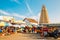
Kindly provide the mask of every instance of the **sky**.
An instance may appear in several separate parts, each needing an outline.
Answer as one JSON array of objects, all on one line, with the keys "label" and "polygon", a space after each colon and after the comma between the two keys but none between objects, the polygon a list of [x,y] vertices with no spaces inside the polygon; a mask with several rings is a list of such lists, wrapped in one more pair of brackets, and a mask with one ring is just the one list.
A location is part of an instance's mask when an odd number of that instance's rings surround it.
[{"label": "sky", "polygon": [[0,0],[0,16],[11,16],[15,18],[17,20],[23,20],[25,18],[32,18],[36,20],[39,20],[39,17],[41,13],[42,6],[45,5],[47,9],[50,22],[51,23],[60,23],[60,0]]}]

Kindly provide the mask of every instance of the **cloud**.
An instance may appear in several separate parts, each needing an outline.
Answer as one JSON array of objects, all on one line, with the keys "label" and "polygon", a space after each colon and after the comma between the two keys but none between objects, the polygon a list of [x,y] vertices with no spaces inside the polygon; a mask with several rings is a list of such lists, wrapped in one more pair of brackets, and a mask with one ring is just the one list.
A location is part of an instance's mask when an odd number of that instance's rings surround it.
[{"label": "cloud", "polygon": [[51,18],[50,21],[52,23],[60,23],[60,19],[55,17],[56,18]]},{"label": "cloud", "polygon": [[9,13],[2,10],[0,10],[0,14],[9,15],[11,15]]},{"label": "cloud", "polygon": [[9,0],[18,4],[22,4],[18,1],[20,0]]},{"label": "cloud", "polygon": [[[29,12],[28,16],[29,15],[33,15],[33,12],[30,7],[28,3],[27,4],[27,0],[24,0],[24,2]],[[12,1],[18,3],[16,4],[20,4],[22,3],[18,0],[10,0]]]},{"label": "cloud", "polygon": [[[31,14],[33,13],[28,3],[26,2],[25,3],[28,10]],[[12,0],[18,4],[22,4],[17,0]],[[26,0],[25,0],[25,1],[26,1]]]},{"label": "cloud", "polygon": [[33,14],[33,13],[28,3],[26,1],[25,3],[27,8],[30,13]]},{"label": "cloud", "polygon": [[13,14],[11,15],[12,14],[7,12],[3,10],[0,10],[0,15],[1,13],[3,17],[3,15],[9,16],[12,16],[13,18],[13,16],[16,17],[24,19],[26,16],[21,15],[17,13],[12,13]]},{"label": "cloud", "polygon": [[13,13],[12,15],[16,17],[18,17],[23,19],[27,16],[23,16],[17,13]]}]

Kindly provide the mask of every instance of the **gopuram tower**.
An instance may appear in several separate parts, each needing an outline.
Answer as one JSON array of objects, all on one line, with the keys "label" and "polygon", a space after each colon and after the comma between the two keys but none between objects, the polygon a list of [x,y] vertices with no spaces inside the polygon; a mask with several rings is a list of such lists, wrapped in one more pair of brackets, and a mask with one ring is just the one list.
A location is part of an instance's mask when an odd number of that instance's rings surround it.
[{"label": "gopuram tower", "polygon": [[39,24],[49,23],[48,13],[46,8],[44,4],[42,7],[40,18],[39,20]]}]

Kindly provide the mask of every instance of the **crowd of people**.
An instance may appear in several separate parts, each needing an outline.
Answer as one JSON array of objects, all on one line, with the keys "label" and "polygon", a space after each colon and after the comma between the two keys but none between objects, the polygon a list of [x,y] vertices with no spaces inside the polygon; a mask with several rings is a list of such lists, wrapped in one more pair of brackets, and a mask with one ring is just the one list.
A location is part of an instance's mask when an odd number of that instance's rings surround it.
[{"label": "crowd of people", "polygon": [[6,26],[8,27],[0,27],[0,36],[3,36],[13,34],[15,31],[15,27],[9,26],[11,27]]},{"label": "crowd of people", "polygon": [[40,27],[36,27],[34,26],[30,27],[26,26],[22,29],[23,28],[19,28],[23,30],[17,30],[23,33],[39,33],[40,35],[41,36],[46,37],[50,36],[51,37],[57,38],[60,34],[59,30],[60,31],[60,29],[57,28],[59,27],[46,27],[48,26]]},{"label": "crowd of people", "polygon": [[41,27],[31,25],[33,26],[31,27],[27,26],[18,28],[19,27],[12,27],[14,26],[6,27],[0,27],[0,35],[4,35],[2,36],[7,35],[14,34],[15,32],[20,33],[37,33],[38,34],[39,32],[40,36],[45,37],[47,37],[48,36],[57,38],[60,34],[60,27],[58,30],[58,27],[49,27],[45,26]]}]

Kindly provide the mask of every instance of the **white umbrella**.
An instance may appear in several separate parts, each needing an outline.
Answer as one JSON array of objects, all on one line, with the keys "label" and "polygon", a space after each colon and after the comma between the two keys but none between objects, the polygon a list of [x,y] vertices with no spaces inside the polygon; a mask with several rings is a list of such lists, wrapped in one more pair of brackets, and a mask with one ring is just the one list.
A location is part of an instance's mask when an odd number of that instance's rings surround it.
[{"label": "white umbrella", "polygon": [[19,27],[20,29],[20,25],[11,25],[15,27]]},{"label": "white umbrella", "polygon": [[20,25],[20,27],[25,27],[27,25]]}]

